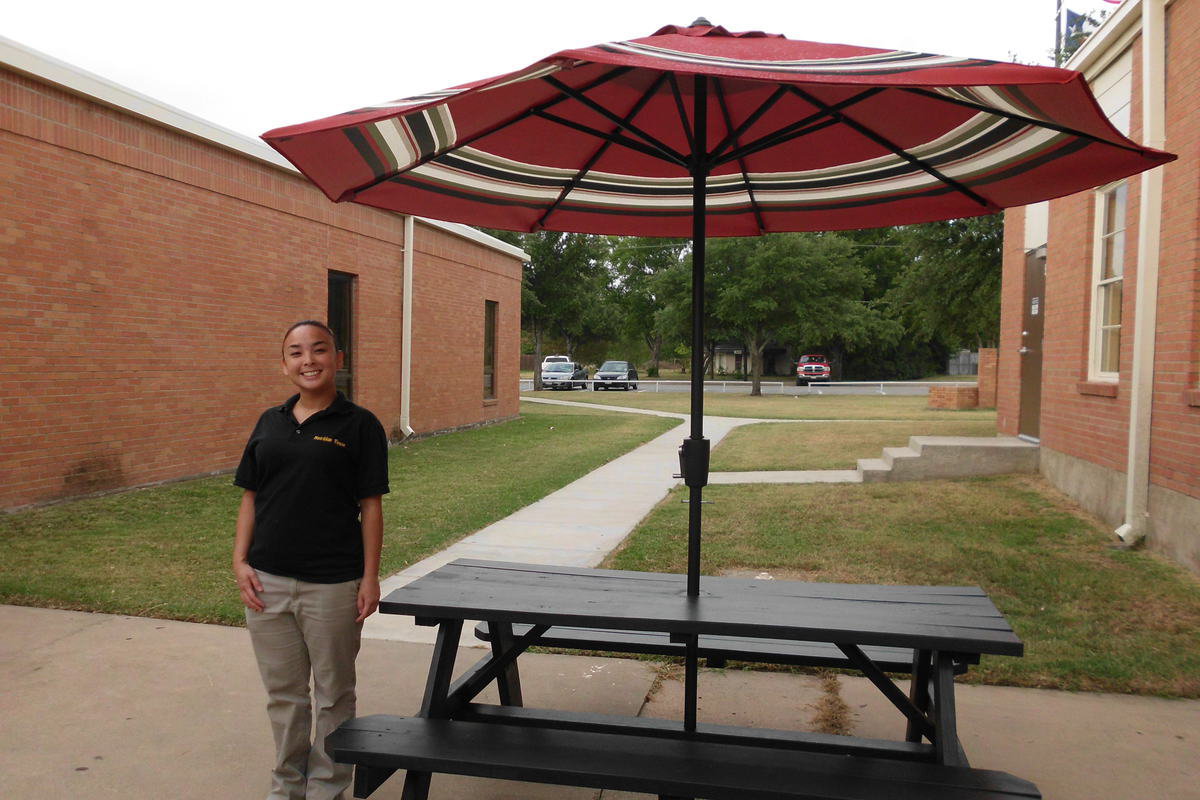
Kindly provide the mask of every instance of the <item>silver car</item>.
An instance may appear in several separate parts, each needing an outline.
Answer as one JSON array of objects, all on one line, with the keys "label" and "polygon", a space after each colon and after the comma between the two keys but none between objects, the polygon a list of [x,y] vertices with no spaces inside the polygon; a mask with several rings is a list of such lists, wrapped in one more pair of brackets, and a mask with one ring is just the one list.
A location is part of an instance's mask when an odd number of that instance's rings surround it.
[{"label": "silver car", "polygon": [[585,368],[575,362],[554,362],[543,365],[541,373],[542,384],[544,389],[559,389],[570,390],[577,388],[587,389],[588,374]]}]

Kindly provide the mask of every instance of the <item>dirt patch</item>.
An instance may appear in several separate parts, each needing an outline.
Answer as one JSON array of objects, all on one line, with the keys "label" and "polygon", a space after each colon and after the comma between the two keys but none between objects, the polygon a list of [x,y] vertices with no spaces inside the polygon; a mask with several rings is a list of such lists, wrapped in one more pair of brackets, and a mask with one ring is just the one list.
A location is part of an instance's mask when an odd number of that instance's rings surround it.
[{"label": "dirt patch", "polygon": [[647,692],[643,702],[648,704],[660,691],[666,680],[682,681],[684,669],[680,664],[668,662],[655,662],[651,665],[654,672],[654,678]]},{"label": "dirt patch", "polygon": [[814,713],[811,722],[813,732],[837,735],[849,735],[852,731],[852,711],[841,695],[840,683],[836,674],[825,672],[820,675],[821,681],[822,697],[812,706]]}]

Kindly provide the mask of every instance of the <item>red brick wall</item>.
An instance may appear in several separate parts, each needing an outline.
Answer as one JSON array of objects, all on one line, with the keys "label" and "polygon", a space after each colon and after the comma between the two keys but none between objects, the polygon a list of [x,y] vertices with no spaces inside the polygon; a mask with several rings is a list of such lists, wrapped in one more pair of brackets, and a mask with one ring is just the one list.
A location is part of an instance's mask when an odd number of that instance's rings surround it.
[{"label": "red brick wall", "polygon": [[979,389],[975,386],[945,386],[936,384],[930,386],[928,398],[928,408],[942,410],[958,410],[979,407]]},{"label": "red brick wall", "polygon": [[997,348],[979,348],[978,382],[978,405],[983,408],[992,408],[996,407],[997,383]]},{"label": "red brick wall", "polygon": [[[1187,402],[1200,380],[1200,170],[1200,0],[1179,0],[1168,7],[1167,148],[1181,157],[1165,168],[1150,467],[1151,483],[1194,497],[1200,497],[1200,408]],[[1136,303],[1138,218],[1141,180],[1136,177],[1129,180],[1129,208],[1123,305],[1122,367],[1115,391],[1106,396],[1087,384],[1093,216],[1093,193],[1082,193],[1051,202],[1047,273],[1041,436],[1045,447],[1124,473],[1129,417],[1129,385]],[[1014,349],[1019,346],[1024,256],[1022,249],[1021,211],[1012,211],[1006,219],[998,405],[1000,431],[1015,433],[1019,386],[1019,366]],[[1133,53],[1132,139],[1141,139],[1141,41],[1135,41]]]},{"label": "red brick wall", "polygon": [[1000,342],[997,351],[997,388],[996,393],[997,429],[1000,434],[1014,436],[1018,434],[1020,399],[1020,357],[1018,352],[1021,342],[1025,254],[1024,247],[1025,225],[1025,212],[1022,207],[1005,212],[1002,260],[1001,312]]},{"label": "red brick wall", "polygon": [[1188,403],[1187,393],[1200,387],[1200,1],[1179,0],[1168,7],[1167,88],[1167,148],[1181,158],[1164,169],[1164,211],[1160,265],[1151,456],[1151,481],[1163,487],[1200,498],[1200,407]]},{"label": "red brick wall", "polygon": [[[390,432],[398,427],[403,218],[360,206],[331,204],[301,177],[9,71],[0,72],[0,304],[0,333],[7,344],[0,400],[6,434],[0,442],[0,508],[228,469],[235,464],[246,435],[261,409],[288,396],[292,387],[279,373],[278,346],[284,327],[299,318],[325,318],[328,269],[357,274],[355,399],[375,412]],[[429,227],[418,226],[418,262],[441,247],[451,281],[439,286],[446,302],[473,305],[483,283],[507,311],[500,344],[502,365],[517,360],[520,267],[516,260]],[[414,425],[428,431],[516,413],[516,371],[510,366],[511,381],[500,381],[498,405],[413,403]],[[458,316],[441,314],[423,322],[430,347],[414,349],[414,377],[440,352],[436,344],[466,342]],[[421,320],[423,282],[417,282],[415,316]]]},{"label": "red brick wall", "polygon": [[[458,426],[467,421],[488,420],[513,416],[518,410],[521,263],[470,241],[458,238],[425,236],[426,227],[418,222],[416,259],[413,288],[413,360],[411,414],[417,434]],[[498,334],[495,378],[496,400],[486,400],[483,396],[484,305],[487,300],[498,301]]]}]

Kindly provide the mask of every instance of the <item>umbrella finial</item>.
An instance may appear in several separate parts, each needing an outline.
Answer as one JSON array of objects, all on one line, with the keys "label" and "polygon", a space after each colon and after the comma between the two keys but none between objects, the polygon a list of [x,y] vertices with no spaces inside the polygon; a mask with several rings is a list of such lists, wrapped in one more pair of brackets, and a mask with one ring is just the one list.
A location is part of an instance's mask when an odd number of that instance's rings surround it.
[{"label": "umbrella finial", "polygon": [[702,26],[713,27],[713,24],[704,17],[700,16],[688,27],[695,27]]}]

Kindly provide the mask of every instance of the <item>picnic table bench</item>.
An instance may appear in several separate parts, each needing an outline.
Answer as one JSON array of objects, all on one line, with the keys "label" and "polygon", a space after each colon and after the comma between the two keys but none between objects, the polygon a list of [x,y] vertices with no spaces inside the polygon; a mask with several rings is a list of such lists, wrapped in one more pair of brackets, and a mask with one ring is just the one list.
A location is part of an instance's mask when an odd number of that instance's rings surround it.
[{"label": "picnic table bench", "polygon": [[[404,800],[424,800],[434,772],[650,793],[662,798],[862,800],[1008,800],[1041,797],[1033,784],[1005,773],[970,768],[956,733],[952,677],[984,653],[1019,655],[1023,646],[984,593],[974,587],[896,587],[712,578],[703,583],[700,597],[686,597],[683,576],[458,560],[388,595],[381,604],[382,612],[408,614],[439,628],[422,705],[416,717],[377,715],[347,721],[327,739],[335,760],[356,765],[354,795],[365,798],[398,769],[406,770]],[[909,721],[904,742],[714,725],[695,720],[694,679],[682,722],[523,707],[517,660],[529,646],[568,642],[644,647],[717,657],[839,661],[869,677]],[[453,680],[454,665],[464,620],[482,620],[492,652]],[[884,670],[913,673],[907,696],[887,677]],[[475,703],[481,691],[495,680],[502,705]]]},{"label": "picnic table bench", "polygon": [[[697,636],[697,654],[711,668],[724,668],[731,661],[829,668],[854,669],[854,664],[836,645],[826,642],[811,642],[714,635]],[[655,631],[631,631],[560,626],[553,626],[540,636],[538,646],[569,649],[684,657],[686,650],[686,643],[671,640],[670,633]],[[863,646],[862,652],[884,672],[906,674],[912,673],[916,652],[910,648]],[[978,655],[973,655],[954,661],[954,674],[965,674],[971,664],[978,663]],[[488,622],[479,622],[475,628],[475,637],[486,642],[491,639]],[[531,625],[513,625],[513,636],[522,636],[532,629]]]}]

